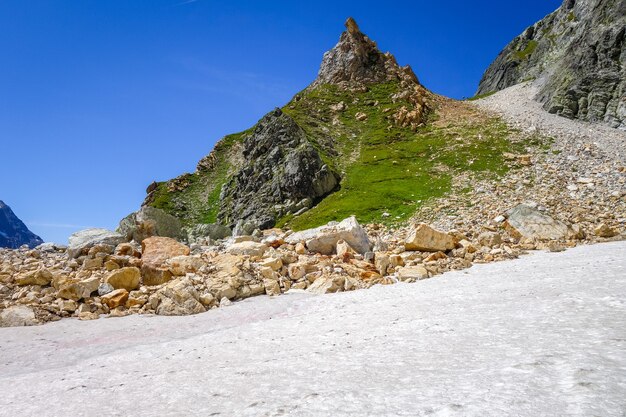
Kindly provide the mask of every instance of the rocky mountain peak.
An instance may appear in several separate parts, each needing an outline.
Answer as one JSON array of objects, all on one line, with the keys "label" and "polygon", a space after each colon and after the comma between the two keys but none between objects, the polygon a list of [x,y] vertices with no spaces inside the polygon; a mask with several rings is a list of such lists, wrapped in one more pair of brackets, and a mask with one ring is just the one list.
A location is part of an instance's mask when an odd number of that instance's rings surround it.
[{"label": "rocky mountain peak", "polygon": [[346,30],[341,34],[340,39],[336,46],[324,54],[321,66],[317,78],[309,88],[313,88],[325,84],[335,84],[345,88],[351,88],[388,81],[397,80],[405,81],[407,84],[418,85],[418,80],[410,66],[400,67],[392,53],[384,53],[380,51],[376,43],[362,33],[357,22],[350,16],[345,23]]},{"label": "rocky mountain peak", "polygon": [[0,200],[0,247],[11,248],[15,249],[23,245],[27,245],[31,248],[43,243],[42,239],[30,231],[27,227],[14,213],[10,207]]}]

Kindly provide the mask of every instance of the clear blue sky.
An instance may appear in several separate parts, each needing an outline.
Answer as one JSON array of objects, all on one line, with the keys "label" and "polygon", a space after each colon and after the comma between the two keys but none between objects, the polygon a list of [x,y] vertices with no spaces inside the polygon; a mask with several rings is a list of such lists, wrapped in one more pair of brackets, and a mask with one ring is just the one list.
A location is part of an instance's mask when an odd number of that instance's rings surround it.
[{"label": "clear blue sky", "polygon": [[523,4],[490,0],[396,1],[385,7],[383,1],[227,1],[195,0],[0,0],[0,196],[34,232],[48,241],[65,242],[69,234],[87,226],[114,228],[121,217],[137,209],[145,196],[145,188],[152,180],[165,180],[194,169],[196,163],[223,135],[248,128],[273,107],[281,106],[315,78],[323,53],[337,42],[347,16],[354,16],[363,31],[385,51],[392,51],[401,65],[410,64],[424,85],[435,92],[457,98],[472,96],[484,69],[516,34],[558,7],[561,0],[527,0]]}]

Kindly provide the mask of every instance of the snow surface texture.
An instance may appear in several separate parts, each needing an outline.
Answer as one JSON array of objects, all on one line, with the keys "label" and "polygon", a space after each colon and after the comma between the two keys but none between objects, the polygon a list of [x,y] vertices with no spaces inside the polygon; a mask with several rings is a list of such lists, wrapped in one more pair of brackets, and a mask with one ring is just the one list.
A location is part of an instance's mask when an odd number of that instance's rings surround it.
[{"label": "snow surface texture", "polygon": [[86,322],[66,320],[38,327],[0,329],[0,415],[145,416],[424,416],[625,416],[626,407],[626,241],[576,248],[560,254],[538,253],[513,261],[483,265],[412,284],[400,284],[326,296],[295,294],[273,298],[259,297],[196,316],[179,317],[135,316]]}]

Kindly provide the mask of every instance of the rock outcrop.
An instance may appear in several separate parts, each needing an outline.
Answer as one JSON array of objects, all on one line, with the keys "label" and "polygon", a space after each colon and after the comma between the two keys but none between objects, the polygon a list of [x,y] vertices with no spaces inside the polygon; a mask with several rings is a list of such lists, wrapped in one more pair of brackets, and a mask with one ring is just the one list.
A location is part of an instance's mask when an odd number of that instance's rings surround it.
[{"label": "rock outcrop", "polygon": [[313,88],[326,84],[334,84],[346,87],[378,83],[394,80],[404,80],[410,83],[419,84],[418,80],[410,66],[400,67],[391,52],[383,53],[378,49],[377,44],[361,32],[354,18],[348,18],[345,24],[347,30],[343,32],[337,45],[329,51],[324,54],[317,78],[309,88]]},{"label": "rock outcrop", "polygon": [[309,208],[318,199],[333,191],[339,182],[339,176],[325,164],[305,133],[292,118],[279,109],[275,109],[260,120],[252,133],[244,139],[242,155],[245,161],[242,168],[223,186],[220,198],[220,211],[217,219],[222,223],[234,227],[239,225],[235,230],[250,233],[255,229],[265,229],[273,227],[277,219],[291,212],[298,211],[298,207]]},{"label": "rock outcrop", "polygon": [[480,83],[477,95],[498,91],[524,81],[535,80],[541,87],[536,99],[542,103],[547,111],[571,118],[575,118],[591,122],[602,122],[617,128],[626,129],[626,0],[565,0],[560,8],[526,30],[506,47],[486,71]]},{"label": "rock outcrop", "polygon": [[26,245],[32,248],[43,243],[43,240],[38,236],[31,232],[27,227],[14,213],[9,206],[0,200],[0,247],[15,249],[23,245]]}]

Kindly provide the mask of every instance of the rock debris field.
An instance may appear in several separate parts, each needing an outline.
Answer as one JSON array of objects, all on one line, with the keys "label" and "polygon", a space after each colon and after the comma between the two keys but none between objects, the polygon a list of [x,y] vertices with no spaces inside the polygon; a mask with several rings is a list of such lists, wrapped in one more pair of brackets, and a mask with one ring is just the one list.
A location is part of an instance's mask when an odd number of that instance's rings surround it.
[{"label": "rock debris field", "polygon": [[381,416],[459,415],[468,416],[625,416],[626,406],[626,241],[576,247],[561,253],[538,252],[517,260],[479,265],[415,283],[373,287],[368,290],[318,296],[298,291],[279,297],[257,297],[194,316],[172,317],[136,315],[85,322],[70,318],[44,326],[0,328],[0,416],[110,415],[177,416],[185,415],[224,416],[337,416],[358,415]]}]

